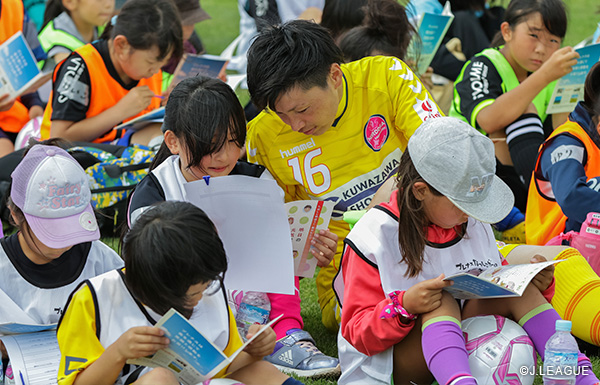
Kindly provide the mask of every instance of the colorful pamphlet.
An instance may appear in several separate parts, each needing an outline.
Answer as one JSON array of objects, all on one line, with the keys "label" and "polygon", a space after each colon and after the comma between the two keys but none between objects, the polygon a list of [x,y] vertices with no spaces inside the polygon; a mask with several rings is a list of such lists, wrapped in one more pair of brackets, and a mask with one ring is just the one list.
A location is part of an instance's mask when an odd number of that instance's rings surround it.
[{"label": "colorful pamphlet", "polygon": [[19,31],[3,43],[0,47],[0,95],[8,94],[11,99],[26,93],[32,92],[48,81],[51,77],[51,73],[45,73],[40,72],[35,58],[22,33]]},{"label": "colorful pamphlet", "polygon": [[562,261],[558,260],[537,263],[527,264],[508,265],[497,267],[492,267],[482,272],[478,275],[474,275],[469,273],[462,273],[449,276],[443,280],[452,280],[454,285],[443,288],[456,298],[463,299],[486,298],[496,298],[521,296],[529,283],[539,272],[548,266]]},{"label": "colorful pamphlet", "polygon": [[583,100],[584,94],[584,87],[585,79],[592,66],[600,60],[600,44],[594,44],[576,49],[580,56],[571,72],[558,80],[556,84],[546,112],[547,114],[571,112],[575,107],[579,101]]},{"label": "colorful pamphlet", "polygon": [[[128,360],[126,363],[151,367],[162,367],[170,369],[181,383],[188,385],[194,385],[211,378],[232,362],[242,350],[267,328],[263,328],[245,343],[238,350],[228,357],[199,331],[184,317],[174,309],[170,309],[155,325],[165,331],[165,336],[171,340],[168,348],[160,350],[150,357]],[[273,325],[281,316],[268,323],[267,326]]]},{"label": "colorful pamphlet", "polygon": [[311,252],[311,242],[315,233],[328,227],[334,205],[334,202],[328,201],[305,200],[286,203],[286,208],[291,231],[291,238],[293,250],[294,264],[295,275],[301,277],[313,277],[317,266],[317,260]]}]

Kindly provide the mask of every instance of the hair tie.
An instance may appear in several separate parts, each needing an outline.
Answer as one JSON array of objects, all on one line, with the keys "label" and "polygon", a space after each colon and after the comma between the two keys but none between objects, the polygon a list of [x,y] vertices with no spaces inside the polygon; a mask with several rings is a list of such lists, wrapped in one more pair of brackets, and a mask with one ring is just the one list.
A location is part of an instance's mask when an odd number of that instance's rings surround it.
[{"label": "hair tie", "polygon": [[116,25],[118,15],[116,15],[112,17],[111,20],[111,24],[112,26]]}]

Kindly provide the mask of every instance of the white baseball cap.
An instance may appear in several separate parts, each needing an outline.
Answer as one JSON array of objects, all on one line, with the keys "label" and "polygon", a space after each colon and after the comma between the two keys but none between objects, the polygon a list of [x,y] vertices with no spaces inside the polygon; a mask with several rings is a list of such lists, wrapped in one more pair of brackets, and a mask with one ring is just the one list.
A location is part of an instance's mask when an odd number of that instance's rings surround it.
[{"label": "white baseball cap", "polygon": [[514,195],[508,186],[495,174],[496,162],[493,142],[465,122],[453,117],[429,118],[417,129],[408,142],[408,151],[417,171],[424,180],[469,216],[486,223],[497,223],[506,217],[514,206]]},{"label": "white baseball cap", "polygon": [[21,209],[28,224],[37,238],[45,245],[51,248],[63,248],[85,242],[97,240],[101,237],[91,204],[91,194],[88,183],[88,178],[84,171],[74,158],[61,148],[57,147],[37,144],[31,148],[12,173],[11,198],[15,205]]}]

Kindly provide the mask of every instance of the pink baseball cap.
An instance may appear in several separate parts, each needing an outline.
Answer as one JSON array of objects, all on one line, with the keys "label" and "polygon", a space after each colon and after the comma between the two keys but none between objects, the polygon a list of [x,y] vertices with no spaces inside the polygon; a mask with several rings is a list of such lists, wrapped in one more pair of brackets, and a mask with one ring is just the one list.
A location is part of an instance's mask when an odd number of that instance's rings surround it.
[{"label": "pink baseball cap", "polygon": [[100,234],[91,203],[91,194],[88,183],[88,178],[84,171],[74,158],[61,148],[57,147],[37,144],[33,146],[12,173],[11,199],[23,212],[28,224],[37,238],[45,245],[51,248],[63,248],[86,242],[100,239]]}]

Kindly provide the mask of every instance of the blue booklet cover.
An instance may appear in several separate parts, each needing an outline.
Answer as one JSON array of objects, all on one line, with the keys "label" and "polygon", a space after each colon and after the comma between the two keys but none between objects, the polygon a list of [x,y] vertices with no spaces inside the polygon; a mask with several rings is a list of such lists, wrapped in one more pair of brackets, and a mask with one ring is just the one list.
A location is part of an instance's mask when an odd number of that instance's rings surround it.
[{"label": "blue booklet cover", "polygon": [[183,79],[200,75],[217,78],[219,75],[225,68],[228,62],[228,60],[212,55],[202,55],[184,54],[177,67],[174,72],[170,87],[173,87],[179,83]]},{"label": "blue booklet cover", "polygon": [[4,324],[0,324],[0,334],[17,334],[37,332],[51,330],[56,329],[57,325],[56,323],[44,325],[40,324],[34,324],[12,323],[6,323]]},{"label": "blue booklet cover", "polygon": [[414,39],[410,44],[408,57],[412,60],[416,60],[417,64],[415,71],[418,75],[425,73],[437,51],[454,17],[453,15],[424,13],[421,19],[418,29],[418,34],[421,40],[420,44]]},{"label": "blue booklet cover", "polygon": [[547,114],[558,113],[571,112],[579,101],[583,100],[584,94],[584,85],[586,76],[593,65],[600,60],[600,44],[593,44],[575,50],[581,55],[573,67],[571,72],[558,80],[555,87],[547,109]]},{"label": "blue booklet cover", "polygon": [[49,76],[41,73],[37,65],[37,62],[30,48],[24,38],[23,34],[19,31],[3,43],[0,47],[0,95],[9,94],[11,98],[17,97],[26,91],[33,88],[34,84],[43,79],[45,81],[49,80]]}]

